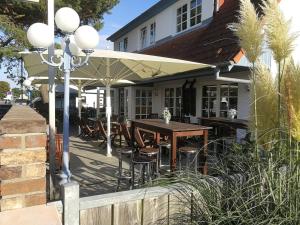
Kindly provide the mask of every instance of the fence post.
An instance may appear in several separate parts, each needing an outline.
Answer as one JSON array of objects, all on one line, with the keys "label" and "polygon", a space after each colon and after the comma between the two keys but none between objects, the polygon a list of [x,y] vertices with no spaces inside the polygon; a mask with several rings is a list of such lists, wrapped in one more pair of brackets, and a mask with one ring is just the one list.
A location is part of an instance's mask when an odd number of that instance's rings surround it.
[{"label": "fence post", "polygon": [[79,225],[79,185],[78,183],[73,181],[74,182],[67,183],[62,185],[62,189],[63,207],[63,217],[64,225]]}]

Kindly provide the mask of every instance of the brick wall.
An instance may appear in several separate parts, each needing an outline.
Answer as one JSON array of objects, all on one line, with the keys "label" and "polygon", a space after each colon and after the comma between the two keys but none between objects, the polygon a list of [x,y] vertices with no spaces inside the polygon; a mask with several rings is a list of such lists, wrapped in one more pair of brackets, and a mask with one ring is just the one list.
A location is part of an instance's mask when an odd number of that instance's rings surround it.
[{"label": "brick wall", "polygon": [[13,106],[10,110],[0,121],[0,211],[4,211],[12,209],[20,208],[44,204],[46,203],[46,168],[45,164],[46,158],[46,120],[32,109],[26,106]]}]

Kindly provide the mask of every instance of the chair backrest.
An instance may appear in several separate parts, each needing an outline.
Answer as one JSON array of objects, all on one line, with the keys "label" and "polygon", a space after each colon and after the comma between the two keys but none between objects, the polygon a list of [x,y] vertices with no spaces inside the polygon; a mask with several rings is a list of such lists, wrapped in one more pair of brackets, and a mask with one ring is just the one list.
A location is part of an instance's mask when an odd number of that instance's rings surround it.
[{"label": "chair backrest", "polygon": [[134,132],[135,140],[139,148],[144,148],[145,146],[144,142],[141,135],[140,130],[137,128],[136,127]]},{"label": "chair backrest", "polygon": [[100,135],[104,138],[106,139],[107,138],[107,134],[102,121],[101,120],[97,120],[96,123],[97,126],[99,130]]},{"label": "chair backrest", "polygon": [[127,124],[128,123],[124,122],[120,124],[121,126],[122,133],[125,138],[125,140],[128,146],[131,146],[132,144],[131,136],[129,130],[127,126]]}]

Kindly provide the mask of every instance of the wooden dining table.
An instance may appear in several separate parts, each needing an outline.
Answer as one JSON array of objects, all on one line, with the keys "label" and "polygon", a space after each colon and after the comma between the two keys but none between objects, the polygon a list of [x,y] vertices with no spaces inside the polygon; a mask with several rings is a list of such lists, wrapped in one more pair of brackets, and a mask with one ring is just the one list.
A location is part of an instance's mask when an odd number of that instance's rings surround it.
[{"label": "wooden dining table", "polygon": [[160,138],[162,135],[170,137],[171,144],[171,148],[170,167],[171,171],[175,171],[176,167],[177,137],[183,137],[200,136],[204,138],[204,145],[203,149],[204,151],[202,163],[202,173],[206,175],[208,170],[207,159],[207,153],[208,147],[207,149],[208,139],[208,130],[212,128],[209,127],[185,123],[171,121],[167,125],[164,120],[158,119],[142,119],[138,120],[131,120],[131,136],[134,137],[135,128],[138,128],[150,131],[155,133],[155,140],[158,145],[160,141]]}]

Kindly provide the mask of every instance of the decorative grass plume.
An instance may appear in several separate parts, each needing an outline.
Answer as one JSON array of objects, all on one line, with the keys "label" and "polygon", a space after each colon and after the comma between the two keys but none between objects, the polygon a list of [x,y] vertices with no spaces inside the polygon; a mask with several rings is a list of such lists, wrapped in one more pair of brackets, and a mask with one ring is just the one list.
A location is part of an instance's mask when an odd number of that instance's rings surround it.
[{"label": "decorative grass plume", "polygon": [[266,66],[259,62],[256,67],[255,72],[257,79],[256,88],[257,98],[256,102],[257,106],[258,136],[258,143],[266,149],[269,149],[272,145],[272,140],[274,139],[277,129],[276,130],[277,116],[276,110],[277,108],[277,91],[275,83],[273,79],[270,70]]},{"label": "decorative grass plume", "polygon": [[228,27],[232,30],[239,39],[242,47],[246,53],[248,60],[252,63],[256,62],[262,52],[264,36],[262,30],[263,26],[261,21],[259,18],[254,6],[250,0],[240,0],[240,6],[238,21],[240,22],[230,24]]},{"label": "decorative grass plume", "polygon": [[298,142],[300,142],[300,88],[299,90],[300,84],[300,67],[296,65],[292,62],[288,64],[284,78],[285,98],[285,102],[288,113],[288,122],[291,134],[294,139]]},{"label": "decorative grass plume", "polygon": [[266,22],[265,30],[267,38],[267,42],[269,47],[273,52],[274,58],[278,63],[290,56],[293,50],[294,42],[297,37],[296,33],[290,33],[291,24],[291,20],[286,20],[284,16],[279,7],[277,0],[265,0],[262,7],[265,14],[265,24]]}]

